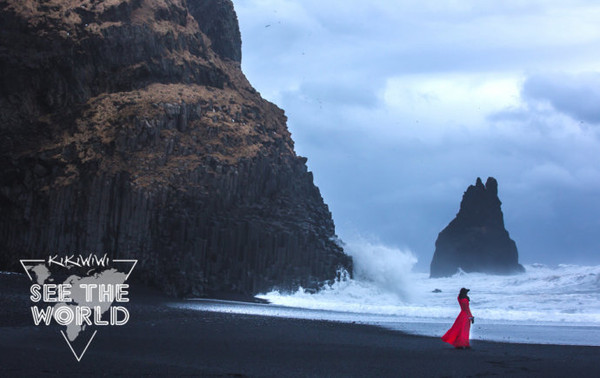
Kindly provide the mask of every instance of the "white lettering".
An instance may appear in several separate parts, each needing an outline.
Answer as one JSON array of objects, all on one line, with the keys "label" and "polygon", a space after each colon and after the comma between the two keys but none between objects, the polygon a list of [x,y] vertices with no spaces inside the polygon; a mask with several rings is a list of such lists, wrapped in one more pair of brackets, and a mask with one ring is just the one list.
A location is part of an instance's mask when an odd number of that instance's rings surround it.
[{"label": "white lettering", "polygon": [[45,324],[49,326],[50,320],[51,322],[52,316],[53,308],[49,305],[46,310],[47,311],[41,310],[36,306],[32,306],[31,309],[34,322],[35,325],[39,325],[42,319],[43,319]]}]

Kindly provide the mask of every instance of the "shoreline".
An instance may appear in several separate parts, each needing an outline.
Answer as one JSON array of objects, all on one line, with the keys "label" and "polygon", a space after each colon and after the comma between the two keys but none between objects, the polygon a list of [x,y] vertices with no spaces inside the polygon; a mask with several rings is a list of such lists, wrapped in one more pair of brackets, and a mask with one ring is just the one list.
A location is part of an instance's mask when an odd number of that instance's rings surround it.
[{"label": "shoreline", "polygon": [[[342,311],[314,309],[273,304],[255,303],[248,301],[234,301],[218,298],[188,298],[180,301],[171,301],[168,305],[172,307],[192,310],[242,314],[247,315],[268,316],[296,319],[333,321],[343,323],[370,325],[417,336],[436,337],[445,333],[454,321],[454,318],[407,318],[386,314],[361,313]],[[515,344],[552,345],[565,346],[593,346],[600,347],[600,327],[596,325],[582,324],[511,322],[498,322],[480,319],[471,328],[471,340],[497,342]]]},{"label": "shoreline", "polygon": [[148,313],[143,316],[136,310],[132,311],[132,322],[121,329],[111,328],[100,332],[80,363],[75,360],[55,329],[39,329],[33,326],[15,327],[0,327],[0,352],[3,362],[0,368],[0,375],[12,376],[81,374],[86,375],[126,374],[146,375],[271,376],[456,376],[483,375],[520,376],[598,376],[600,369],[596,363],[599,347],[588,347],[499,343],[475,341],[471,350],[456,350],[437,338],[410,335],[373,326],[324,321],[280,318],[251,315],[228,314],[168,309],[160,305],[150,317]]},{"label": "shoreline", "polygon": [[[58,375],[126,375],[273,376],[468,376],[472,375],[549,376],[600,376],[600,367],[596,362],[600,347],[500,343],[474,340],[472,350],[456,350],[436,337],[416,336],[371,325],[191,310],[169,307],[172,300],[145,288],[133,287],[129,306],[132,321],[121,327],[108,327],[99,331],[82,360],[78,363],[60,335],[60,326],[34,327],[27,308],[10,310],[0,317],[0,376]],[[15,304],[29,293],[4,285],[0,297],[3,303]],[[16,316],[25,318],[8,321],[7,313]]]}]

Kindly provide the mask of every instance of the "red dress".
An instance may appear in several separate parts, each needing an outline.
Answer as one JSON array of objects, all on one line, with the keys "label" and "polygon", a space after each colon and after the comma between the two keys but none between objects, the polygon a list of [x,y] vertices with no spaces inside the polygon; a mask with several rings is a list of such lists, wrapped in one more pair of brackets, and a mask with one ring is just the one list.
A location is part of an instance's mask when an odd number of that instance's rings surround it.
[{"label": "red dress", "polygon": [[469,347],[469,336],[471,323],[470,319],[472,315],[469,308],[469,300],[466,298],[458,299],[461,309],[461,310],[453,325],[441,339],[446,342],[456,347]]}]

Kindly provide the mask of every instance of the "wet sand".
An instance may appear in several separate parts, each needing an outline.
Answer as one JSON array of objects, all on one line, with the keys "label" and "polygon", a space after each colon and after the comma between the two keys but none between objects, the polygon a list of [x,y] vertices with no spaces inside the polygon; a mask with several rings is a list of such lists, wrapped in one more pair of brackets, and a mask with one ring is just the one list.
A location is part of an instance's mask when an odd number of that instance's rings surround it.
[{"label": "wet sand", "polygon": [[81,361],[77,362],[60,333],[59,326],[34,326],[29,312],[26,281],[5,276],[0,279],[2,310],[0,314],[0,376],[109,375],[134,376],[320,376],[385,376],[420,377],[477,376],[540,376],[549,377],[572,376],[600,377],[600,347],[513,344],[473,341],[471,350],[456,350],[437,338],[413,336],[372,326],[321,321],[290,319],[261,316],[217,313],[179,309],[167,306],[168,299],[150,291],[137,288],[131,290],[131,301],[127,306],[131,314],[130,322],[120,327],[101,328]]}]

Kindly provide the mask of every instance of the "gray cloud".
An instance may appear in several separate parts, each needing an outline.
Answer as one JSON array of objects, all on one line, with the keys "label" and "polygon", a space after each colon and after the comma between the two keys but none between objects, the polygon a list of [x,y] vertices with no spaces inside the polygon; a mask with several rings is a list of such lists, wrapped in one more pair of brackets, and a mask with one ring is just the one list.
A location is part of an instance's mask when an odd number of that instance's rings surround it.
[{"label": "gray cloud", "polygon": [[[521,1],[489,2],[463,0],[453,8],[440,1],[369,2],[300,0],[234,0],[241,26],[243,45],[243,69],[252,84],[267,98],[285,110],[297,153],[308,157],[308,166],[333,214],[339,236],[350,240],[358,234],[374,237],[387,244],[411,249],[419,258],[418,269],[426,271],[433,253],[436,236],[457,213],[463,191],[479,177],[497,177],[507,228],[518,246],[523,263],[600,263],[600,240],[596,235],[600,210],[600,140],[597,129],[581,126],[578,121],[597,122],[598,116],[582,96],[598,100],[598,91],[584,92],[600,82],[593,74],[578,75],[589,67],[600,66],[596,53],[600,48],[600,37],[592,1],[533,1],[524,6]],[[577,73],[560,75],[534,75],[523,80],[528,72],[547,72],[559,70]],[[391,82],[395,85],[392,98],[385,99],[385,92]]]},{"label": "gray cloud", "polygon": [[557,111],[565,114],[578,121],[582,121],[596,124],[600,122],[600,73],[582,73],[575,75],[560,73],[530,76],[524,83],[522,94],[527,101],[547,102]]},{"label": "gray cloud", "polygon": [[377,87],[375,83],[362,83],[358,80],[354,82],[334,80],[330,81],[306,82],[302,84],[296,93],[291,93],[288,95],[301,97],[309,101],[316,101],[318,107],[329,106],[338,106],[365,107],[369,108],[377,106],[379,99],[377,95]]}]

